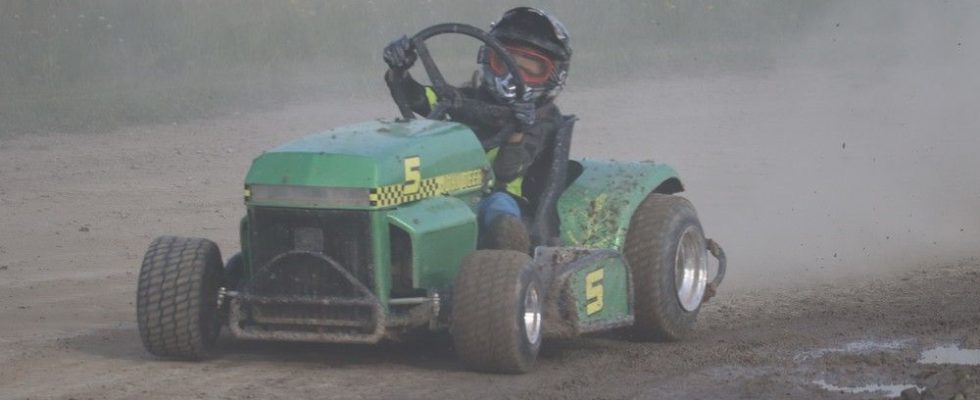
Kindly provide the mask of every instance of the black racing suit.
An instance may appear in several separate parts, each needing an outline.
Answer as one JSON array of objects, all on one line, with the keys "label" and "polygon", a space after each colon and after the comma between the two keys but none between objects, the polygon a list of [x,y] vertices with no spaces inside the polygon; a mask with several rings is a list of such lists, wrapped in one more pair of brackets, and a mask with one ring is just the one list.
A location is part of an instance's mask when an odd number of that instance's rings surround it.
[{"label": "black racing suit", "polygon": [[[551,158],[551,150],[553,141],[561,120],[561,114],[557,106],[552,102],[536,106],[535,124],[524,131],[520,143],[511,143],[505,138],[493,158],[494,146],[484,149],[492,159],[496,185],[495,190],[505,191],[516,197],[527,212],[533,210],[529,203],[535,203],[545,181]],[[472,129],[480,140],[484,141],[494,136],[509,123],[515,122],[512,115],[496,116],[484,111],[485,107],[480,107],[478,102],[468,102],[466,106],[449,110],[449,115],[452,120],[466,125]],[[412,110],[421,115],[428,115],[434,102],[435,96],[431,89],[420,84],[407,73],[401,78],[392,78],[393,73],[389,73],[384,76],[390,90],[401,87]],[[459,89],[462,96],[487,104],[499,106],[503,106],[483,85],[476,87],[464,87]]]}]

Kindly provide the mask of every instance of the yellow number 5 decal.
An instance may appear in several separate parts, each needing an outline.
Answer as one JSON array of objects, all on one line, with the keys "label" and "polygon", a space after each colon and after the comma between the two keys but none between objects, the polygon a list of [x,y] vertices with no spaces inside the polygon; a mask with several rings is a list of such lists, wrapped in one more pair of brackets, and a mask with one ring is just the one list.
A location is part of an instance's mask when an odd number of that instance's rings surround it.
[{"label": "yellow number 5 decal", "polygon": [[585,284],[586,282],[586,299],[587,297],[586,310],[587,314],[591,315],[600,311],[603,307],[603,282],[604,270],[600,269],[586,275]]},{"label": "yellow number 5 decal", "polygon": [[416,156],[404,158],[404,169],[405,179],[402,192],[404,194],[414,194],[419,191],[421,179],[420,166],[421,162],[420,157]]}]

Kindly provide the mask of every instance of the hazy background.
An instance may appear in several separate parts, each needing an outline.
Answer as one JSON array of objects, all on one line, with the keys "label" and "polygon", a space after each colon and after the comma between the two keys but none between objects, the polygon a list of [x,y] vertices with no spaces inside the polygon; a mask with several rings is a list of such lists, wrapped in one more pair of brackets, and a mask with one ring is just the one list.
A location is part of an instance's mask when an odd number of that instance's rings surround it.
[{"label": "hazy background", "polygon": [[[155,122],[207,114],[231,104],[271,105],[304,96],[376,94],[381,66],[380,48],[394,37],[438,22],[455,21],[470,23],[485,28],[505,10],[522,2],[392,1],[333,1],[185,0],[163,1],[94,0],[58,1],[8,0],[0,3],[0,111],[4,116],[0,126],[4,133],[56,130],[101,129],[132,122]],[[803,0],[762,0],[758,1],[689,1],[627,2],[557,1],[531,2],[556,13],[572,30],[575,59],[573,77],[579,86],[636,74],[655,76],[754,70],[771,67],[789,43],[799,42],[810,30],[823,29],[830,4]],[[468,42],[467,62],[475,60],[474,42]],[[895,11],[874,18],[897,22]]]},{"label": "hazy background", "polygon": [[[779,283],[824,282],[977,257],[980,244],[980,163],[976,154],[980,148],[980,3],[967,1],[814,1],[806,0],[643,2],[543,1],[530,3],[553,11],[570,28],[575,53],[568,88],[559,100],[564,111],[580,115],[573,147],[577,156],[665,161],[679,169],[708,233],[729,250],[733,287],[753,287]],[[334,102],[322,128],[376,116],[395,116],[382,80],[381,48],[392,38],[438,22],[457,21],[484,27],[517,2],[271,1],[191,0],[155,1],[6,1],[0,2],[0,138],[28,134],[108,132],[123,126],[176,123],[319,102]],[[436,57],[461,80],[475,64],[475,41],[447,41],[435,44]],[[237,174],[224,192],[237,193]],[[226,237],[234,238],[235,227],[229,225]]]}]

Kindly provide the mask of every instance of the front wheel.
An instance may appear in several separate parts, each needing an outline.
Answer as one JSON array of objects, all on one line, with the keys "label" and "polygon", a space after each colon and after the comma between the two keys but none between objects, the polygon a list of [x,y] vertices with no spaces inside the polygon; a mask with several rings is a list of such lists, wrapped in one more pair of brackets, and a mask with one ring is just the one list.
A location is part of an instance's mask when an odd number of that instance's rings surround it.
[{"label": "front wheel", "polygon": [[650,340],[675,341],[683,339],[692,332],[705,294],[708,276],[706,242],[694,207],[687,199],[678,196],[650,193],[632,216],[626,239],[625,252],[634,278],[635,296],[635,332],[640,338]]},{"label": "front wheel", "polygon": [[206,239],[163,236],[154,240],[145,254],[139,276],[137,299],[137,317],[139,330],[144,347],[154,355],[179,359],[196,360],[212,356],[223,318],[218,302],[218,292],[224,281],[222,261],[218,247],[214,242]]},{"label": "front wheel", "polygon": [[455,283],[451,330],[457,355],[471,368],[482,371],[502,373],[524,373],[530,370],[536,360],[542,340],[542,307],[544,299],[543,287],[528,255],[517,251],[503,250],[477,250],[464,259]]}]

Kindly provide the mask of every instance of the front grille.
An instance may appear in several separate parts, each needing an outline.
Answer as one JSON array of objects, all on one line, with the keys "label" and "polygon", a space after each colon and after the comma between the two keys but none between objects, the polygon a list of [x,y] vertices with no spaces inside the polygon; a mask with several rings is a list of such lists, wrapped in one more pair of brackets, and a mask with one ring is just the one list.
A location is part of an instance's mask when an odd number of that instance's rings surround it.
[{"label": "front grille", "polygon": [[392,283],[391,290],[392,297],[409,297],[418,295],[413,287],[413,276],[412,272],[413,262],[413,257],[410,236],[406,231],[396,226],[390,225],[390,246],[391,252],[390,263],[391,279]]},{"label": "front grille", "polygon": [[[254,277],[258,278],[264,275],[262,269],[268,266],[270,261],[284,253],[298,251],[320,253],[334,260],[367,288],[374,288],[369,215],[364,211],[323,210],[276,208],[256,208],[249,209],[250,227],[251,263]],[[263,287],[261,295],[330,297],[351,295],[343,279],[317,263],[308,263],[300,257],[292,261],[288,276],[272,274],[275,284],[249,285],[255,288]]]}]

